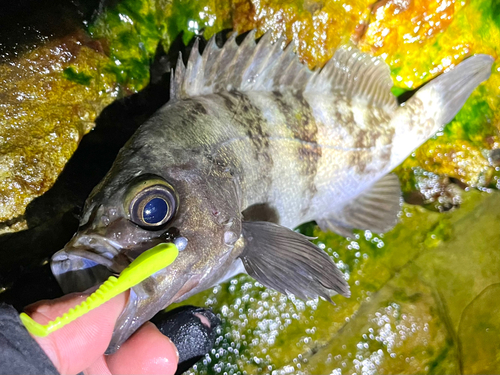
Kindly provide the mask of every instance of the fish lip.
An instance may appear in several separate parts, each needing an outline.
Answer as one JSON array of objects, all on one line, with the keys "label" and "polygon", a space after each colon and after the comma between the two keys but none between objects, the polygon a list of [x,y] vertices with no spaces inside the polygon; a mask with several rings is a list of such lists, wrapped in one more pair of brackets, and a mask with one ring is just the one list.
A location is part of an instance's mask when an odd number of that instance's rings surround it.
[{"label": "fish lip", "polygon": [[95,252],[99,251],[103,254],[109,253],[111,255],[110,259],[111,258],[118,255],[123,248],[120,244],[112,240],[105,237],[94,234],[87,234],[79,236],[72,239],[65,247],[80,248],[85,248],[90,251]]},{"label": "fish lip", "polygon": [[90,288],[100,284],[113,274],[106,266],[99,262],[100,259],[97,253],[94,258],[86,256],[81,256],[84,251],[76,251],[76,255],[64,249],[58,252],[52,257],[51,266],[52,272],[61,288],[65,294],[73,292],[82,292]]},{"label": "fish lip", "polygon": [[[116,322],[111,340],[105,353],[107,355],[115,353],[128,338],[142,326],[145,322],[149,320],[160,311],[163,310],[172,303],[176,301],[176,294],[180,288],[174,286],[169,289],[162,297],[168,297],[161,301],[153,302],[154,308],[144,310],[146,304],[150,307],[149,301],[148,286],[143,282],[136,285],[129,289],[129,297],[127,302]],[[148,280],[155,279],[153,274]]]},{"label": "fish lip", "polygon": [[81,292],[99,284],[105,281],[109,276],[118,274],[130,264],[131,260],[124,255],[120,253],[122,247],[108,239],[93,235],[83,235],[74,238],[61,250],[55,253],[51,260],[51,270],[63,290],[64,293]]},{"label": "fish lip", "polygon": [[105,256],[98,252],[94,251],[96,249],[84,247],[73,247],[68,250],[64,249],[55,253],[52,259],[52,263],[63,262],[68,265],[67,272],[75,269],[68,264],[68,260],[70,262],[77,259],[84,259],[93,262],[97,265],[101,265],[107,268],[110,272],[114,274],[118,274],[126,267],[122,263],[118,263],[114,258],[111,259]]}]

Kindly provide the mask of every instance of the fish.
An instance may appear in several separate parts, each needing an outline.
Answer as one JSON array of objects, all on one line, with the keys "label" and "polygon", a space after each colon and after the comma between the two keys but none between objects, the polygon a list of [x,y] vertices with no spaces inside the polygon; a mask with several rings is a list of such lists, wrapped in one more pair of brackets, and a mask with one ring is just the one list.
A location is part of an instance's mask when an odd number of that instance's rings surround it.
[{"label": "fish", "polygon": [[400,105],[391,91],[393,84],[388,66],[382,59],[363,53],[351,44],[339,47],[322,69],[312,70],[299,61],[293,44],[281,39],[274,42],[269,32],[256,41],[256,31],[250,31],[238,46],[235,33],[220,47],[212,37],[201,54],[196,41],[185,65],[180,55],[171,79],[170,100],[143,124],[119,152],[109,172],[93,190],[84,204],[78,231],[65,247],[52,256],[51,269],[65,293],[85,290],[120,272],[143,251],[163,242],[175,242],[180,252],[175,262],[131,289],[127,304],[115,327],[108,353],[115,352],[132,333],[161,310],[240,273],[246,273],[265,286],[302,299],[321,298],[331,302],[334,295],[350,296],[350,290],[343,274],[327,254],[305,236],[292,229],[313,220],[322,228],[349,237],[357,229],[382,233],[391,229],[397,222],[402,203],[399,179],[390,172],[419,146],[452,120],[474,89],[490,76],[493,58],[483,54],[474,55],[420,88],[410,99]]}]

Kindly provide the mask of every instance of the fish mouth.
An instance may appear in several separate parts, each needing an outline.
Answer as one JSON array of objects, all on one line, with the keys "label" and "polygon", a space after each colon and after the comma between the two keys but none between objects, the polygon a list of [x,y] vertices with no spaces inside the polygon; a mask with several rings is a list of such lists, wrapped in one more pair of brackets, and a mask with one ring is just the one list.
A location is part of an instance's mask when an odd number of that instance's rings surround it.
[{"label": "fish mouth", "polygon": [[[107,239],[94,236],[90,237],[83,235],[73,239],[61,250],[54,254],[52,258],[51,267],[53,273],[64,293],[81,292],[100,285],[112,275],[118,275],[141,253],[154,245],[155,241],[136,245],[133,249],[122,248]],[[110,344],[105,354],[112,354],[146,321],[175,300],[179,291],[186,282],[188,275],[178,276],[166,287],[159,284],[166,281],[164,273],[162,277],[153,275],[130,289],[127,304],[117,320]]]},{"label": "fish mouth", "polygon": [[76,240],[72,240],[66,247],[53,255],[51,263],[51,270],[62,289],[64,293],[81,292],[100,284],[106,280],[109,276],[118,274],[130,264],[131,260],[121,253],[118,246],[114,246],[105,240],[97,239],[93,236],[85,236]]},{"label": "fish mouth", "polygon": [[[96,286],[100,285],[112,275],[116,275],[125,267],[96,252],[94,248],[75,248],[71,247],[59,251],[53,256],[51,266],[52,271],[62,289],[65,294],[73,292],[82,292]],[[133,317],[138,313],[138,298],[136,290],[141,285],[130,288],[128,300],[124,309],[121,314],[115,327],[111,342],[105,354],[110,354],[114,353],[135,329]],[[137,292],[142,293],[139,289]]]},{"label": "fish mouth", "polygon": [[[120,251],[120,247],[109,243],[106,239],[102,239],[95,236],[82,236],[82,238],[74,239],[61,250],[53,255],[51,263],[51,270],[64,293],[81,292],[100,285],[112,275],[116,276],[131,263],[132,259],[128,258]],[[112,339],[106,353],[113,354],[136,328],[136,321],[132,318],[137,315],[139,299],[137,293],[143,294],[142,286],[138,285],[130,289],[127,303],[116,324]]]}]

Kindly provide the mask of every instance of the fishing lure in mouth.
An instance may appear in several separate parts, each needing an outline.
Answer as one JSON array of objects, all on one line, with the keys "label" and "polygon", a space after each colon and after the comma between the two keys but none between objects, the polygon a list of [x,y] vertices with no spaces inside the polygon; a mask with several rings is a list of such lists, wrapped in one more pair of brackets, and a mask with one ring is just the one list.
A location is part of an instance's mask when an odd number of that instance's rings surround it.
[{"label": "fishing lure in mouth", "polygon": [[146,251],[139,256],[125,269],[121,273],[119,277],[111,276],[93,293],[84,301],[76,307],[72,308],[66,313],[45,325],[40,324],[24,313],[20,313],[20,318],[27,330],[32,334],[39,337],[44,337],[61,328],[127,290],[140,283],[155,273],[168,266],[174,262],[180,252],[174,243],[162,243]]}]

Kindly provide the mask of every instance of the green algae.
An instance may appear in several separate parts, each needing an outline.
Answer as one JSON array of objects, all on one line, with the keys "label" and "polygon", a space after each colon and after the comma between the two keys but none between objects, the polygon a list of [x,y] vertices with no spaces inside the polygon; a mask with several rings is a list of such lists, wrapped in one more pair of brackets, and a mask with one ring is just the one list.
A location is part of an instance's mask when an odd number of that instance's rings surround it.
[{"label": "green algae", "polygon": [[75,68],[73,67],[69,67],[63,70],[63,77],[72,82],[74,82],[82,85],[89,86],[91,82],[92,78],[92,76],[83,72],[77,72]]},{"label": "green algae", "polygon": [[137,91],[146,86],[149,80],[149,65],[153,58],[158,44],[166,32],[168,23],[166,18],[161,16],[160,9],[156,8],[156,2],[150,1],[139,1],[127,0],[121,2],[115,7],[108,10],[99,16],[97,20],[87,29],[93,38],[105,41],[110,59],[106,67],[107,71],[114,74],[116,81],[126,90]]},{"label": "green algae", "polygon": [[102,13],[88,29],[91,36],[95,39],[101,40],[106,44],[110,59],[105,69],[115,75],[117,83],[121,84],[125,93],[139,91],[149,83],[149,66],[154,57],[156,49],[161,42],[166,51],[177,36],[182,34],[185,45],[195,36],[203,34],[207,39],[215,33],[231,26],[229,15],[230,3],[222,3],[212,0],[198,1],[175,0],[171,2],[125,0]]},{"label": "green algae", "polygon": [[210,1],[199,1],[173,0],[171,7],[168,26],[169,35],[176,36],[182,33],[183,41],[186,45],[194,36],[201,35],[208,39],[216,32],[226,29],[231,28],[232,24],[230,16],[231,8],[230,2]]},{"label": "green algae", "polygon": [[452,123],[451,123],[444,128],[444,133],[447,137],[446,141],[451,141],[454,139],[466,140],[475,146],[483,148],[488,146],[488,139],[495,136],[498,132],[493,123],[495,117],[494,112],[494,108],[491,107],[486,98],[491,94],[487,86],[481,85],[471,96],[462,109],[457,115]]},{"label": "green algae", "polygon": [[394,86],[393,86],[391,90],[391,91],[394,95],[398,97],[399,96],[408,91],[408,90],[405,89],[400,87]]}]

